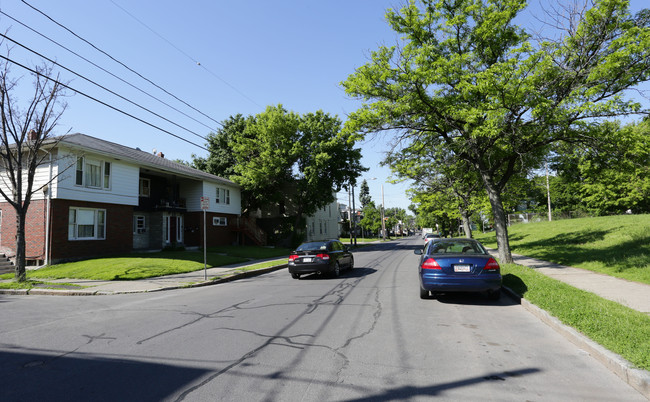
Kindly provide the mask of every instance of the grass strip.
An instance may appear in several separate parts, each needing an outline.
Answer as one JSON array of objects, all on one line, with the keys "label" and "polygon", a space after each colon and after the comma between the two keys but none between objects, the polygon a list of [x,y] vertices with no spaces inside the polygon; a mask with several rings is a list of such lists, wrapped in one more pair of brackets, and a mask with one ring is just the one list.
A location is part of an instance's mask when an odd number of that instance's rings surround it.
[{"label": "grass strip", "polygon": [[63,288],[77,288],[82,289],[85,287],[80,285],[67,283],[56,283],[39,281],[30,280],[21,283],[17,282],[0,282],[0,289],[14,289],[29,290],[35,288],[60,289]]},{"label": "grass strip", "polygon": [[[119,257],[100,258],[54,265],[31,271],[27,271],[27,278],[31,280],[36,279],[62,279],[66,278],[100,280],[134,280],[196,271],[204,268],[203,253],[199,251],[164,251],[157,253],[131,254]],[[230,256],[226,256],[210,253],[207,257],[207,265],[210,267],[228,265],[247,261],[246,258]],[[12,279],[15,274],[4,274],[0,279]]]},{"label": "grass strip", "polygon": [[[509,240],[512,252],[564,265],[581,268],[633,281],[650,284],[650,214],[642,215],[624,215],[516,224],[508,228]],[[487,246],[497,248],[494,231],[488,233],[475,233],[475,237]]]},{"label": "grass strip", "polygon": [[650,316],[609,300],[600,297],[592,293],[581,290],[537,272],[530,268],[514,264],[502,264],[503,284],[534,304],[558,319],[565,324],[577,330],[609,350],[618,354],[639,368],[650,371]]}]

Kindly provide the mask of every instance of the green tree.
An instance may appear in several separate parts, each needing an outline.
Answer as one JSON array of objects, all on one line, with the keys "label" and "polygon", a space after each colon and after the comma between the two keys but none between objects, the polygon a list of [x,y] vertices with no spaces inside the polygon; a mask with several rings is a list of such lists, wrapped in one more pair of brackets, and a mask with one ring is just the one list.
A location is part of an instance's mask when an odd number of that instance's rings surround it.
[{"label": "green tree", "polygon": [[235,166],[237,161],[231,149],[230,144],[235,137],[243,136],[249,119],[248,119],[239,114],[235,116],[231,116],[221,124],[223,126],[215,133],[210,133],[207,137],[207,147],[210,153],[205,157],[200,157],[196,155],[192,154],[192,166],[197,169],[228,179],[235,174]]},{"label": "green tree", "polygon": [[371,201],[362,209],[363,217],[359,223],[362,228],[366,231],[373,233],[377,233],[381,228],[381,214],[380,210],[376,207],[373,201]]},{"label": "green tree", "polygon": [[[571,210],[585,210],[597,215],[621,213],[629,209],[641,213],[650,212],[650,121],[646,119],[638,124],[632,124],[621,127],[619,123],[609,123],[598,128],[600,137],[607,140],[599,146],[562,147],[554,158],[554,166],[558,174],[558,182],[575,193]],[[557,191],[558,184],[552,189]]]},{"label": "green tree", "polygon": [[561,141],[592,141],[593,128],[602,118],[639,112],[639,104],[624,98],[625,91],[650,77],[650,29],[647,9],[633,18],[629,13],[628,0],[595,0],[592,7],[570,21],[557,40],[534,40],[520,27],[513,24],[513,19],[526,5],[525,0],[413,0],[400,11],[388,10],[387,19],[393,30],[402,36],[399,45],[379,48],[368,63],[361,67],[343,83],[347,94],[365,100],[361,108],[350,115],[345,129],[360,136],[385,130],[395,133],[397,142],[407,145],[417,141],[466,161],[478,174],[488,195],[494,218],[500,260],[507,263],[512,261],[507,232],[507,224],[502,195],[510,179],[539,167],[551,144]]},{"label": "green tree", "polygon": [[231,179],[242,186],[247,195],[248,208],[252,209],[273,203],[281,203],[296,216],[292,236],[303,229],[301,222],[304,216],[313,214],[319,209],[334,201],[336,192],[344,185],[354,181],[365,169],[360,163],[361,153],[345,135],[339,135],[342,121],[321,111],[300,115],[288,111],[280,105],[268,108],[264,112],[245,120],[244,130],[232,130],[228,145],[232,152],[235,162]]},{"label": "green tree", "polygon": [[360,189],[359,195],[359,199],[361,206],[362,209],[372,201],[370,194],[369,186],[367,180],[364,179],[361,184]]}]

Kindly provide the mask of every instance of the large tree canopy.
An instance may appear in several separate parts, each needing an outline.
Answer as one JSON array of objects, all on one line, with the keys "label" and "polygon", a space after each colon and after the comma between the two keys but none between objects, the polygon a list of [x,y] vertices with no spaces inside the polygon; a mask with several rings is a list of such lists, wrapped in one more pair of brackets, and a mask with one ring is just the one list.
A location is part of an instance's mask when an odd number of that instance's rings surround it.
[{"label": "large tree canopy", "polygon": [[648,79],[650,74],[650,34],[647,11],[631,17],[627,0],[594,0],[592,7],[571,21],[555,40],[535,40],[521,27],[514,25],[513,20],[526,5],[525,0],[425,0],[411,2],[399,11],[388,10],[387,19],[393,30],[402,35],[399,44],[391,47],[383,46],[373,53],[369,62],[355,71],[343,84],[347,94],[365,100],[360,109],[351,114],[345,131],[361,135],[387,130],[395,133],[395,142],[405,146],[420,143],[467,162],[477,173],[487,193],[493,212],[500,258],[504,262],[512,261],[508,239],[502,192],[510,179],[538,167],[551,145],[560,141],[593,142],[599,131],[592,129],[601,119],[640,112],[640,105],[625,98],[625,91]]},{"label": "large tree canopy", "polygon": [[301,115],[288,111],[280,105],[267,107],[263,113],[245,118],[239,115],[225,121],[221,130],[209,137],[210,155],[206,158],[193,158],[194,167],[229,178],[242,186],[245,202],[244,207],[249,210],[274,204],[283,204],[291,214],[296,216],[295,229],[300,228],[299,222],[303,216],[313,214],[319,209],[334,201],[335,193],[348,183],[355,183],[357,177],[365,170],[360,163],[361,152],[347,136],[340,134],[342,123],[338,118],[321,111]]}]

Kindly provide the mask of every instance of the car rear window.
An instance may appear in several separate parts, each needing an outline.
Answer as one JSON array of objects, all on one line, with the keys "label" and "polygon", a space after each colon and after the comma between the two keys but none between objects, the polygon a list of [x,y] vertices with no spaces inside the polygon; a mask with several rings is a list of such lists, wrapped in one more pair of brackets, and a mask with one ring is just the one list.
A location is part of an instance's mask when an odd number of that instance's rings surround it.
[{"label": "car rear window", "polygon": [[440,241],[434,243],[430,245],[429,252],[430,254],[443,253],[450,253],[473,254],[485,254],[484,250],[479,244],[474,242],[460,241]]},{"label": "car rear window", "polygon": [[327,250],[327,242],[310,242],[308,243],[304,243],[299,246],[296,250],[297,251],[302,251],[323,250]]}]

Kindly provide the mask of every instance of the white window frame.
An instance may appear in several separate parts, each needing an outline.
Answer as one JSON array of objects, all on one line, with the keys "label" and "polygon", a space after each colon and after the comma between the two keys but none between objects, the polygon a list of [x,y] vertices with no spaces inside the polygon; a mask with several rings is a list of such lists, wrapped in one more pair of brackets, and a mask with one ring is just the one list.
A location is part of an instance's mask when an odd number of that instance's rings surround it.
[{"label": "white window frame", "polygon": [[[68,240],[106,240],[106,210],[104,209],[81,208],[77,207],[69,207],[68,234]],[[79,212],[89,212],[89,211],[93,213],[92,223],[93,229],[93,235],[84,237],[79,236],[79,227],[81,226],[79,223]],[[86,227],[90,225],[82,225]],[[102,219],[103,217],[103,221],[99,221]]]},{"label": "white window frame", "polygon": [[142,215],[134,215],[134,222],[133,233],[136,234],[142,234],[146,233],[147,229],[146,224],[146,216]]},{"label": "white window frame", "polygon": [[213,217],[213,226],[227,226],[227,217]]},{"label": "white window frame", "polygon": [[230,190],[226,188],[216,187],[216,195],[215,202],[216,204],[220,204],[222,203],[226,205],[230,205]]},{"label": "white window frame", "polygon": [[[111,190],[112,163],[107,161],[82,157],[77,157],[75,168],[75,185],[78,186],[96,189]],[[99,169],[98,174],[99,175],[98,179],[99,183],[96,185],[90,185],[90,171],[89,169],[91,165],[96,167]]]}]

